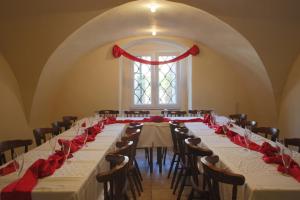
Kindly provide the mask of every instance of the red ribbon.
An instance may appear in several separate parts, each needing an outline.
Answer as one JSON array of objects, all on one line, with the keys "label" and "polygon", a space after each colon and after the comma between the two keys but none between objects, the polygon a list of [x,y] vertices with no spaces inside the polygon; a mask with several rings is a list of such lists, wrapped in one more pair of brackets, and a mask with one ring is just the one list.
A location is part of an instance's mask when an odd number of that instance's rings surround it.
[{"label": "red ribbon", "polygon": [[190,55],[191,55],[195,56],[199,54],[200,50],[198,46],[197,45],[193,45],[190,49],[185,52],[177,57],[166,61],[149,61],[135,56],[129,53],[117,45],[114,45],[112,51],[113,56],[116,58],[118,58],[122,56],[122,55],[127,58],[134,61],[146,64],[153,65],[159,65],[166,64],[174,62],[176,62],[185,58]]},{"label": "red ribbon", "polygon": [[[27,170],[23,176],[23,177],[8,185],[2,189],[1,194],[1,200],[31,200],[31,193],[34,188],[39,181],[37,180],[51,175],[64,164],[66,158],[63,150],[60,150],[48,157],[48,159],[39,159],[32,164]],[[73,153],[77,151],[82,148],[85,138],[85,134],[89,134],[87,140],[87,142],[95,140],[96,135],[102,131],[103,127],[103,122],[100,122],[92,127],[86,129],[84,134],[80,135],[69,141],[60,139],[58,142],[61,146],[66,145],[70,145],[70,153]]]}]

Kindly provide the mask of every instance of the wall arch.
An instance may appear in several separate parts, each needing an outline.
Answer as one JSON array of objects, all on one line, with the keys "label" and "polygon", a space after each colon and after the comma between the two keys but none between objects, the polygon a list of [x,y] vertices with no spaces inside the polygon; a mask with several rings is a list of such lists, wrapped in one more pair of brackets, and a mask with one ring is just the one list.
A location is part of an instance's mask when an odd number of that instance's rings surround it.
[{"label": "wall arch", "polygon": [[[238,70],[245,71],[249,74],[248,81],[252,82],[250,77],[255,77],[256,83],[259,88],[264,91],[262,98],[269,103],[266,109],[270,114],[272,119],[265,119],[265,121],[276,121],[276,107],[272,87],[268,76],[261,60],[248,40],[235,30],[225,23],[208,13],[196,8],[183,4],[165,1],[160,2],[159,10],[154,15],[149,12],[147,5],[150,1],[134,1],[122,5],[109,10],[93,19],[80,28],[66,39],[53,53],[48,60],[42,71],[36,90],[32,104],[30,120],[33,125],[37,125],[44,124],[49,122],[49,114],[54,106],[52,102],[59,88],[61,81],[72,65],[79,57],[104,44],[134,35],[149,35],[154,23],[158,34],[164,36],[174,36],[198,41],[209,47],[235,62]],[[253,99],[258,107],[263,107],[260,100]],[[252,85],[248,90],[253,90]]]}]

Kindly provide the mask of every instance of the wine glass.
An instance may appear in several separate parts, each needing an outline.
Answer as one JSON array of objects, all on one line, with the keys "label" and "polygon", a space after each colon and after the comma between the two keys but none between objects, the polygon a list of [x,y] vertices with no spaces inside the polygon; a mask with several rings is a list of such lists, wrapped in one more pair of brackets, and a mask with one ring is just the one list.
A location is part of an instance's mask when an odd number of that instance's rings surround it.
[{"label": "wine glass", "polygon": [[244,137],[245,143],[247,147],[248,151],[250,151],[250,146],[252,135],[251,129],[250,131],[248,127],[245,127]]},{"label": "wine glass", "polygon": [[212,112],[211,111],[210,122],[212,126],[215,125],[215,114],[216,113]]},{"label": "wine glass", "polygon": [[63,153],[65,157],[65,160],[67,160],[70,154],[71,142],[69,141],[65,142],[67,143],[63,143],[62,148]]},{"label": "wine glass", "polygon": [[22,154],[18,155],[15,151],[13,154],[13,162],[15,169],[16,173],[17,171],[17,176],[19,177],[23,169],[24,163],[24,154]]},{"label": "wine glass", "polygon": [[83,133],[84,141],[83,145],[86,147],[88,146],[87,143],[88,136],[88,132],[85,132]]},{"label": "wine glass", "polygon": [[51,149],[50,155],[54,153],[55,151],[56,146],[57,142],[57,137],[56,137],[51,134],[50,139],[48,141],[49,144]]},{"label": "wine glass", "polygon": [[288,174],[287,173],[289,172],[289,168],[292,160],[292,150],[284,146],[281,146],[280,152],[283,164],[285,169],[284,173]]}]

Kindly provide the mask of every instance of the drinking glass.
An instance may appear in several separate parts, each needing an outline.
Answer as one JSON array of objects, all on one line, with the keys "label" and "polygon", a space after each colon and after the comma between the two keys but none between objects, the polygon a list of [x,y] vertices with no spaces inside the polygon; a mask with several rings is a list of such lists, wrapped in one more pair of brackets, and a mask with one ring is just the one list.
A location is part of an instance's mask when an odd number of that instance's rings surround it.
[{"label": "drinking glass", "polygon": [[84,139],[84,146],[87,147],[88,145],[87,146],[88,133],[87,132],[85,133],[86,132],[83,133]]},{"label": "drinking glass", "polygon": [[49,144],[51,149],[50,155],[56,152],[55,151],[55,150],[57,142],[57,137],[56,137],[52,135],[51,135],[50,139],[48,141]]},{"label": "drinking glass", "polygon": [[15,151],[13,154],[13,161],[15,169],[17,173],[18,178],[19,177],[23,169],[24,163],[24,154],[22,154],[18,155]]},{"label": "drinking glass", "polygon": [[250,146],[252,135],[251,129],[250,131],[247,126],[246,128],[245,126],[244,138],[248,151],[250,151],[250,147],[249,149]]},{"label": "drinking glass", "polygon": [[281,146],[280,153],[282,160],[285,170],[285,171],[283,172],[287,174],[289,170],[290,165],[292,160],[292,150],[291,150],[288,148],[284,146]]},{"label": "drinking glass", "polygon": [[71,143],[69,140],[68,142],[63,144],[62,146],[62,150],[65,156],[65,160],[67,160],[70,154],[70,151]]}]

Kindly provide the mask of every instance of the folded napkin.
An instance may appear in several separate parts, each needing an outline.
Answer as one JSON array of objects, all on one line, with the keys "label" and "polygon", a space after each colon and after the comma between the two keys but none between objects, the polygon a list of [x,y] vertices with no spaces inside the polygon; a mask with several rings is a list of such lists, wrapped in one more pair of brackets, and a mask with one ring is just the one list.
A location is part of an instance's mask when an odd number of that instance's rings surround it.
[{"label": "folded napkin", "polygon": [[9,163],[9,164],[4,167],[3,166],[0,170],[0,176],[4,176],[14,172],[17,170],[15,169],[19,167],[18,161],[17,163],[15,160]]},{"label": "folded napkin", "polygon": [[210,114],[206,114],[205,113],[203,122],[207,124],[210,124],[211,122],[211,115]]},{"label": "folded napkin", "polygon": [[279,152],[279,149],[276,148],[271,145],[267,142],[264,142],[261,146],[259,150],[259,152],[263,153],[263,154],[268,156],[272,156]]},{"label": "folded napkin", "polygon": [[[226,126],[225,126],[217,126],[215,129],[215,133],[224,135],[226,131],[227,133],[228,129]],[[224,131],[225,129],[225,132]]]},{"label": "folded napkin", "polygon": [[157,123],[164,122],[164,120],[165,118],[161,116],[151,116],[150,119],[151,122],[156,122]]},{"label": "folded napkin", "polygon": [[1,194],[1,200],[31,200],[31,192],[36,185],[38,181],[39,178],[42,178],[51,175],[55,172],[55,170],[61,167],[64,162],[65,158],[64,154],[60,151],[48,157],[50,158],[46,159],[48,160],[43,159],[39,159],[32,164],[27,170],[23,176],[23,177],[8,185],[4,188],[2,189]]}]

